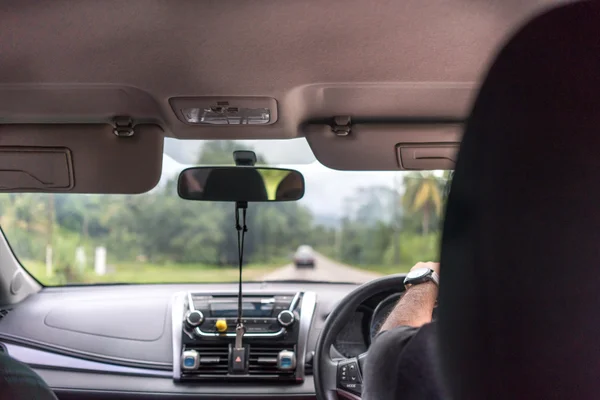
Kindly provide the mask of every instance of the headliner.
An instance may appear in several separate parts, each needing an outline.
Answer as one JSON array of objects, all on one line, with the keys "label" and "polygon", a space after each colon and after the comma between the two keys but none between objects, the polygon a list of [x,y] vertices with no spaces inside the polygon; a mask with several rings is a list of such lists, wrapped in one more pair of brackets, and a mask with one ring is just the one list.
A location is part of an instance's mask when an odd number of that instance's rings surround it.
[{"label": "headliner", "polygon": [[[140,120],[158,122],[168,135],[183,138],[286,138],[303,135],[300,124],[313,119],[343,115],[383,118],[440,118],[462,120],[467,114],[481,75],[501,42],[532,15],[557,2],[550,0],[509,0],[487,1],[469,0],[407,1],[321,0],[287,1],[194,1],[130,0],[107,6],[107,2],[62,0],[49,2],[21,1],[4,4],[0,15],[2,59],[0,70],[0,109],[5,122],[100,122],[124,113]],[[177,96],[232,96],[272,96],[278,100],[279,120],[273,125],[240,129],[188,126],[179,121],[169,107],[169,98]]]}]

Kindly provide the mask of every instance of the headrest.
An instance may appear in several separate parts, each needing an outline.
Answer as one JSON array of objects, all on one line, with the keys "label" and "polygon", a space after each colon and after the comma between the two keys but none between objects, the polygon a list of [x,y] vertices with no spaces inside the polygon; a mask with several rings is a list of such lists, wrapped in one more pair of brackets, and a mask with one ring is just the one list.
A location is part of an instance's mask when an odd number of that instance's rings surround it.
[{"label": "headrest", "polygon": [[596,319],[600,309],[600,4],[589,2],[567,5],[550,11],[527,24],[503,47],[488,73],[467,124],[448,202],[442,244],[439,326],[444,372],[450,389],[456,399],[573,399],[598,398],[600,391],[598,373],[600,362],[600,322]]},{"label": "headrest", "polygon": [[[238,168],[216,168],[209,174],[204,192],[203,199],[206,200],[225,198],[243,198],[249,201],[268,201],[267,193],[263,178],[257,170],[241,167]],[[236,181],[236,185],[231,183]]]}]

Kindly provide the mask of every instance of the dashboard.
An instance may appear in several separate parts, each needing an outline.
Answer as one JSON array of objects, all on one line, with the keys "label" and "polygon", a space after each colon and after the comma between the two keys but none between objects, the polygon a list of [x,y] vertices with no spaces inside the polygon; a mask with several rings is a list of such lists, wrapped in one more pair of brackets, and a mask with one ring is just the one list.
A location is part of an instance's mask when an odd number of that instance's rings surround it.
[{"label": "dashboard", "polygon": [[[249,308],[256,307],[247,323],[251,330],[249,360],[251,370],[238,376],[226,366],[227,352],[233,342],[230,329],[219,333],[215,331],[217,317],[230,318],[230,308],[227,304],[212,307],[216,310],[215,319],[208,310],[211,302],[227,302],[222,297],[237,292],[236,284],[150,285],[118,285],[47,288],[15,305],[0,320],[0,343],[11,356],[31,366],[53,389],[61,399],[82,398],[147,398],[150,394],[164,398],[240,398],[257,397],[314,399],[315,393],[311,362],[317,339],[329,314],[340,300],[358,286],[351,284],[323,283],[273,283],[245,283],[244,288],[249,297],[262,295],[247,302]],[[353,357],[366,351],[372,339],[401,293],[387,292],[376,295],[362,303],[337,338],[331,350],[333,357]],[[202,375],[202,366],[186,371],[186,355],[196,350],[200,352],[199,362],[206,361],[212,375]],[[190,330],[189,322],[198,323],[189,313],[203,310],[205,323]],[[219,368],[225,368],[219,377],[213,373]],[[275,338],[266,337],[261,333],[267,333]],[[282,352],[288,359],[281,359]]]}]

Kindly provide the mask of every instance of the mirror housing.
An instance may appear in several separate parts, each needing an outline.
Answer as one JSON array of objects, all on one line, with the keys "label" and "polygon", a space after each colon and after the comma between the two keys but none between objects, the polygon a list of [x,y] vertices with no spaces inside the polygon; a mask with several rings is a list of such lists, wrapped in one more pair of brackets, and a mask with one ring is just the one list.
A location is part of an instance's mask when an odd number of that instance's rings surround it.
[{"label": "mirror housing", "polygon": [[178,195],[185,200],[233,202],[267,202],[296,201],[303,197],[305,188],[304,179],[301,173],[296,170],[275,168],[244,166],[194,167],[183,170],[178,179]]}]

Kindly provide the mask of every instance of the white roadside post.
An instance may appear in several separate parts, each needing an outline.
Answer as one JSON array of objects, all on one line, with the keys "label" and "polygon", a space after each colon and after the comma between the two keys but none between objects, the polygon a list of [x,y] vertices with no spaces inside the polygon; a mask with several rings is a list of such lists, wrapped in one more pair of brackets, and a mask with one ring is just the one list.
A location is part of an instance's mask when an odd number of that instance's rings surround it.
[{"label": "white roadside post", "polygon": [[84,247],[81,246],[76,248],[75,255],[75,262],[77,269],[81,272],[85,271],[86,265],[86,256]]},{"label": "white roadside post", "polygon": [[106,273],[106,248],[104,247],[97,247],[95,251],[95,273],[100,276],[105,275]]},{"label": "white roadside post", "polygon": [[52,246],[47,244],[46,249],[46,276],[51,277],[53,274],[53,265],[52,261],[53,255]]}]

